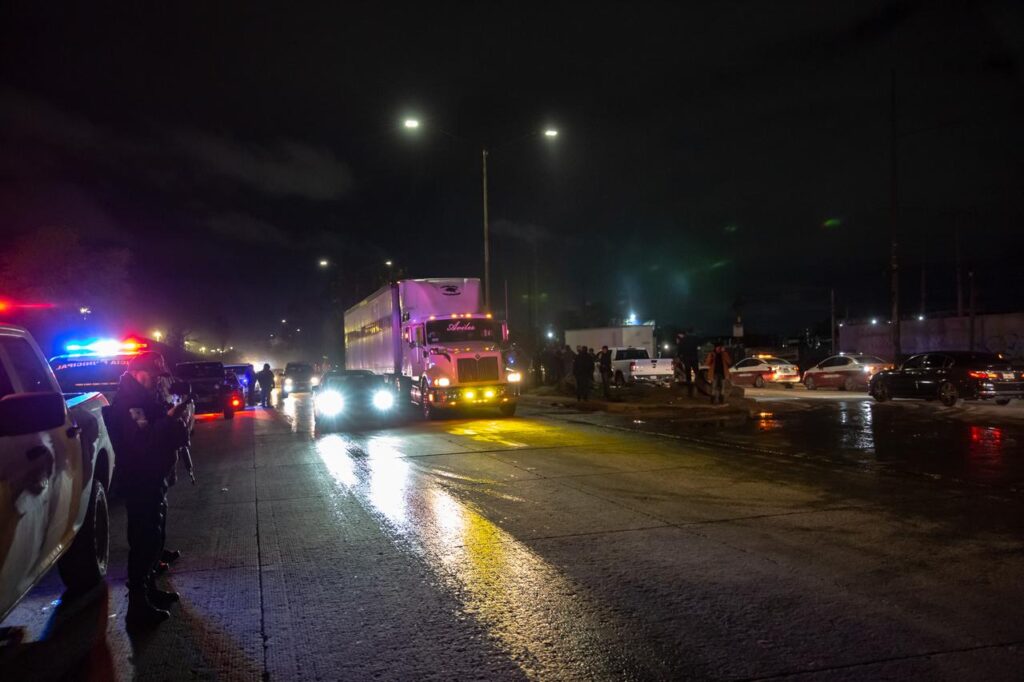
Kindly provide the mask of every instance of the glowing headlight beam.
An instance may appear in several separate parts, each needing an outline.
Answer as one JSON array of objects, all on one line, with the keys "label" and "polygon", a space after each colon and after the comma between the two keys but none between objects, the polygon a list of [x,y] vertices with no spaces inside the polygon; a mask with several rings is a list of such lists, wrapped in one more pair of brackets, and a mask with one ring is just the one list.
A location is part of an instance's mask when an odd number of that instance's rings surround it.
[{"label": "glowing headlight beam", "polygon": [[390,410],[394,404],[394,396],[390,391],[384,390],[380,390],[375,393],[374,394],[372,399],[373,405],[377,410],[384,411]]},{"label": "glowing headlight beam", "polygon": [[340,393],[336,391],[322,391],[317,396],[315,400],[315,405],[318,412],[326,417],[332,417],[336,416],[344,410],[344,400]]}]

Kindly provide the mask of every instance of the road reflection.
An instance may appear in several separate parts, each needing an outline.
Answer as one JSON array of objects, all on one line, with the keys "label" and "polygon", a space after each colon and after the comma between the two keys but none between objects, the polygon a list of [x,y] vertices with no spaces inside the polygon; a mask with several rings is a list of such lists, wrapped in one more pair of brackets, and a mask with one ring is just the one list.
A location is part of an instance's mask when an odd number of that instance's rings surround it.
[{"label": "road reflection", "polygon": [[[644,669],[627,654],[608,652],[608,635],[601,635],[616,619],[584,594],[582,588],[568,580],[561,572],[474,507],[459,499],[458,490],[465,483],[445,477],[436,477],[409,463],[400,437],[375,435],[363,437],[332,433],[316,440],[317,452],[336,485],[359,496],[401,545],[409,547],[423,558],[442,586],[459,600],[465,612],[482,622],[517,663],[531,675],[560,674],[572,669],[583,678],[621,676],[624,672]],[[516,442],[506,437],[506,428],[484,420],[453,426],[448,432],[494,444]]]}]

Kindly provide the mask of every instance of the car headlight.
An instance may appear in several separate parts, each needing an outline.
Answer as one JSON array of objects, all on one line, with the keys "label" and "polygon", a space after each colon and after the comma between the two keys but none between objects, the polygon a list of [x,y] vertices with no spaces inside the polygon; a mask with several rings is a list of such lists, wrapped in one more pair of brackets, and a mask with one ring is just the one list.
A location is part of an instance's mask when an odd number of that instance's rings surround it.
[{"label": "car headlight", "polygon": [[446,377],[440,377],[435,380],[435,385],[441,387],[446,387],[450,385],[450,380]]},{"label": "car headlight", "polygon": [[384,411],[391,409],[394,404],[394,396],[389,390],[379,390],[374,393],[372,400],[374,407],[379,410]]},{"label": "car headlight", "polygon": [[284,383],[284,386],[285,390],[290,390],[293,386],[293,381],[290,379],[286,379]]},{"label": "car headlight", "polygon": [[522,376],[520,372],[510,372],[507,377],[508,382],[513,383],[518,383],[522,381]]},{"label": "car headlight", "polygon": [[320,392],[315,399],[315,405],[318,412],[327,417],[333,417],[343,411],[344,407],[344,400],[340,393],[336,391],[329,390]]},{"label": "car headlight", "polygon": [[313,377],[310,382],[312,387],[313,386],[318,386],[321,380],[317,377]]}]

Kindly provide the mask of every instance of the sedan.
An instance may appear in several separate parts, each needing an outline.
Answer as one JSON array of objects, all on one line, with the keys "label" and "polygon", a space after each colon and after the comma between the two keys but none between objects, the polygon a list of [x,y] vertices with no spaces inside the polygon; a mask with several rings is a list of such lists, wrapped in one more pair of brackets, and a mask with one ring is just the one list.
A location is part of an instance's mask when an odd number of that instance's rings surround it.
[{"label": "sedan", "polygon": [[798,367],[786,360],[777,357],[766,355],[758,355],[740,361],[729,370],[729,380],[735,385],[748,385],[760,388],[767,383],[780,383],[789,388],[800,381],[800,373]]},{"label": "sedan", "polygon": [[1007,405],[1013,398],[1024,399],[1024,373],[1016,369],[1001,355],[987,353],[958,351],[939,351],[912,356],[897,369],[879,372],[871,379],[869,392],[879,403],[894,398],[939,399],[945,406],[953,406],[960,400],[993,400],[999,405]]},{"label": "sedan", "polygon": [[875,356],[856,354],[840,354],[825,359],[805,372],[803,382],[808,390],[814,390],[818,388],[837,388],[848,391],[867,390],[872,376],[879,371],[891,369],[892,365]]},{"label": "sedan", "polygon": [[362,370],[331,372],[325,374],[318,386],[314,387],[315,422],[318,430],[328,430],[338,427],[343,420],[357,427],[366,422],[378,422],[393,415],[397,410],[397,397],[394,388],[382,377],[371,372]]}]

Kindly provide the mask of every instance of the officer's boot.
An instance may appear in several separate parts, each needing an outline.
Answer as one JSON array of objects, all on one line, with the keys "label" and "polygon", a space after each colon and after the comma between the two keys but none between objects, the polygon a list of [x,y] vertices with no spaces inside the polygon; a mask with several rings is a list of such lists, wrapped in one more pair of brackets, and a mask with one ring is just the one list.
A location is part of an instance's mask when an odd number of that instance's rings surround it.
[{"label": "officer's boot", "polygon": [[170,613],[166,610],[158,608],[149,600],[146,588],[140,589],[130,589],[128,597],[128,608],[126,616],[126,626],[130,629],[145,629],[154,627],[162,623],[170,617]]},{"label": "officer's boot", "polygon": [[150,583],[147,588],[146,595],[150,603],[159,610],[169,610],[172,605],[180,601],[180,594],[174,591],[165,591],[158,588],[155,583]]}]

